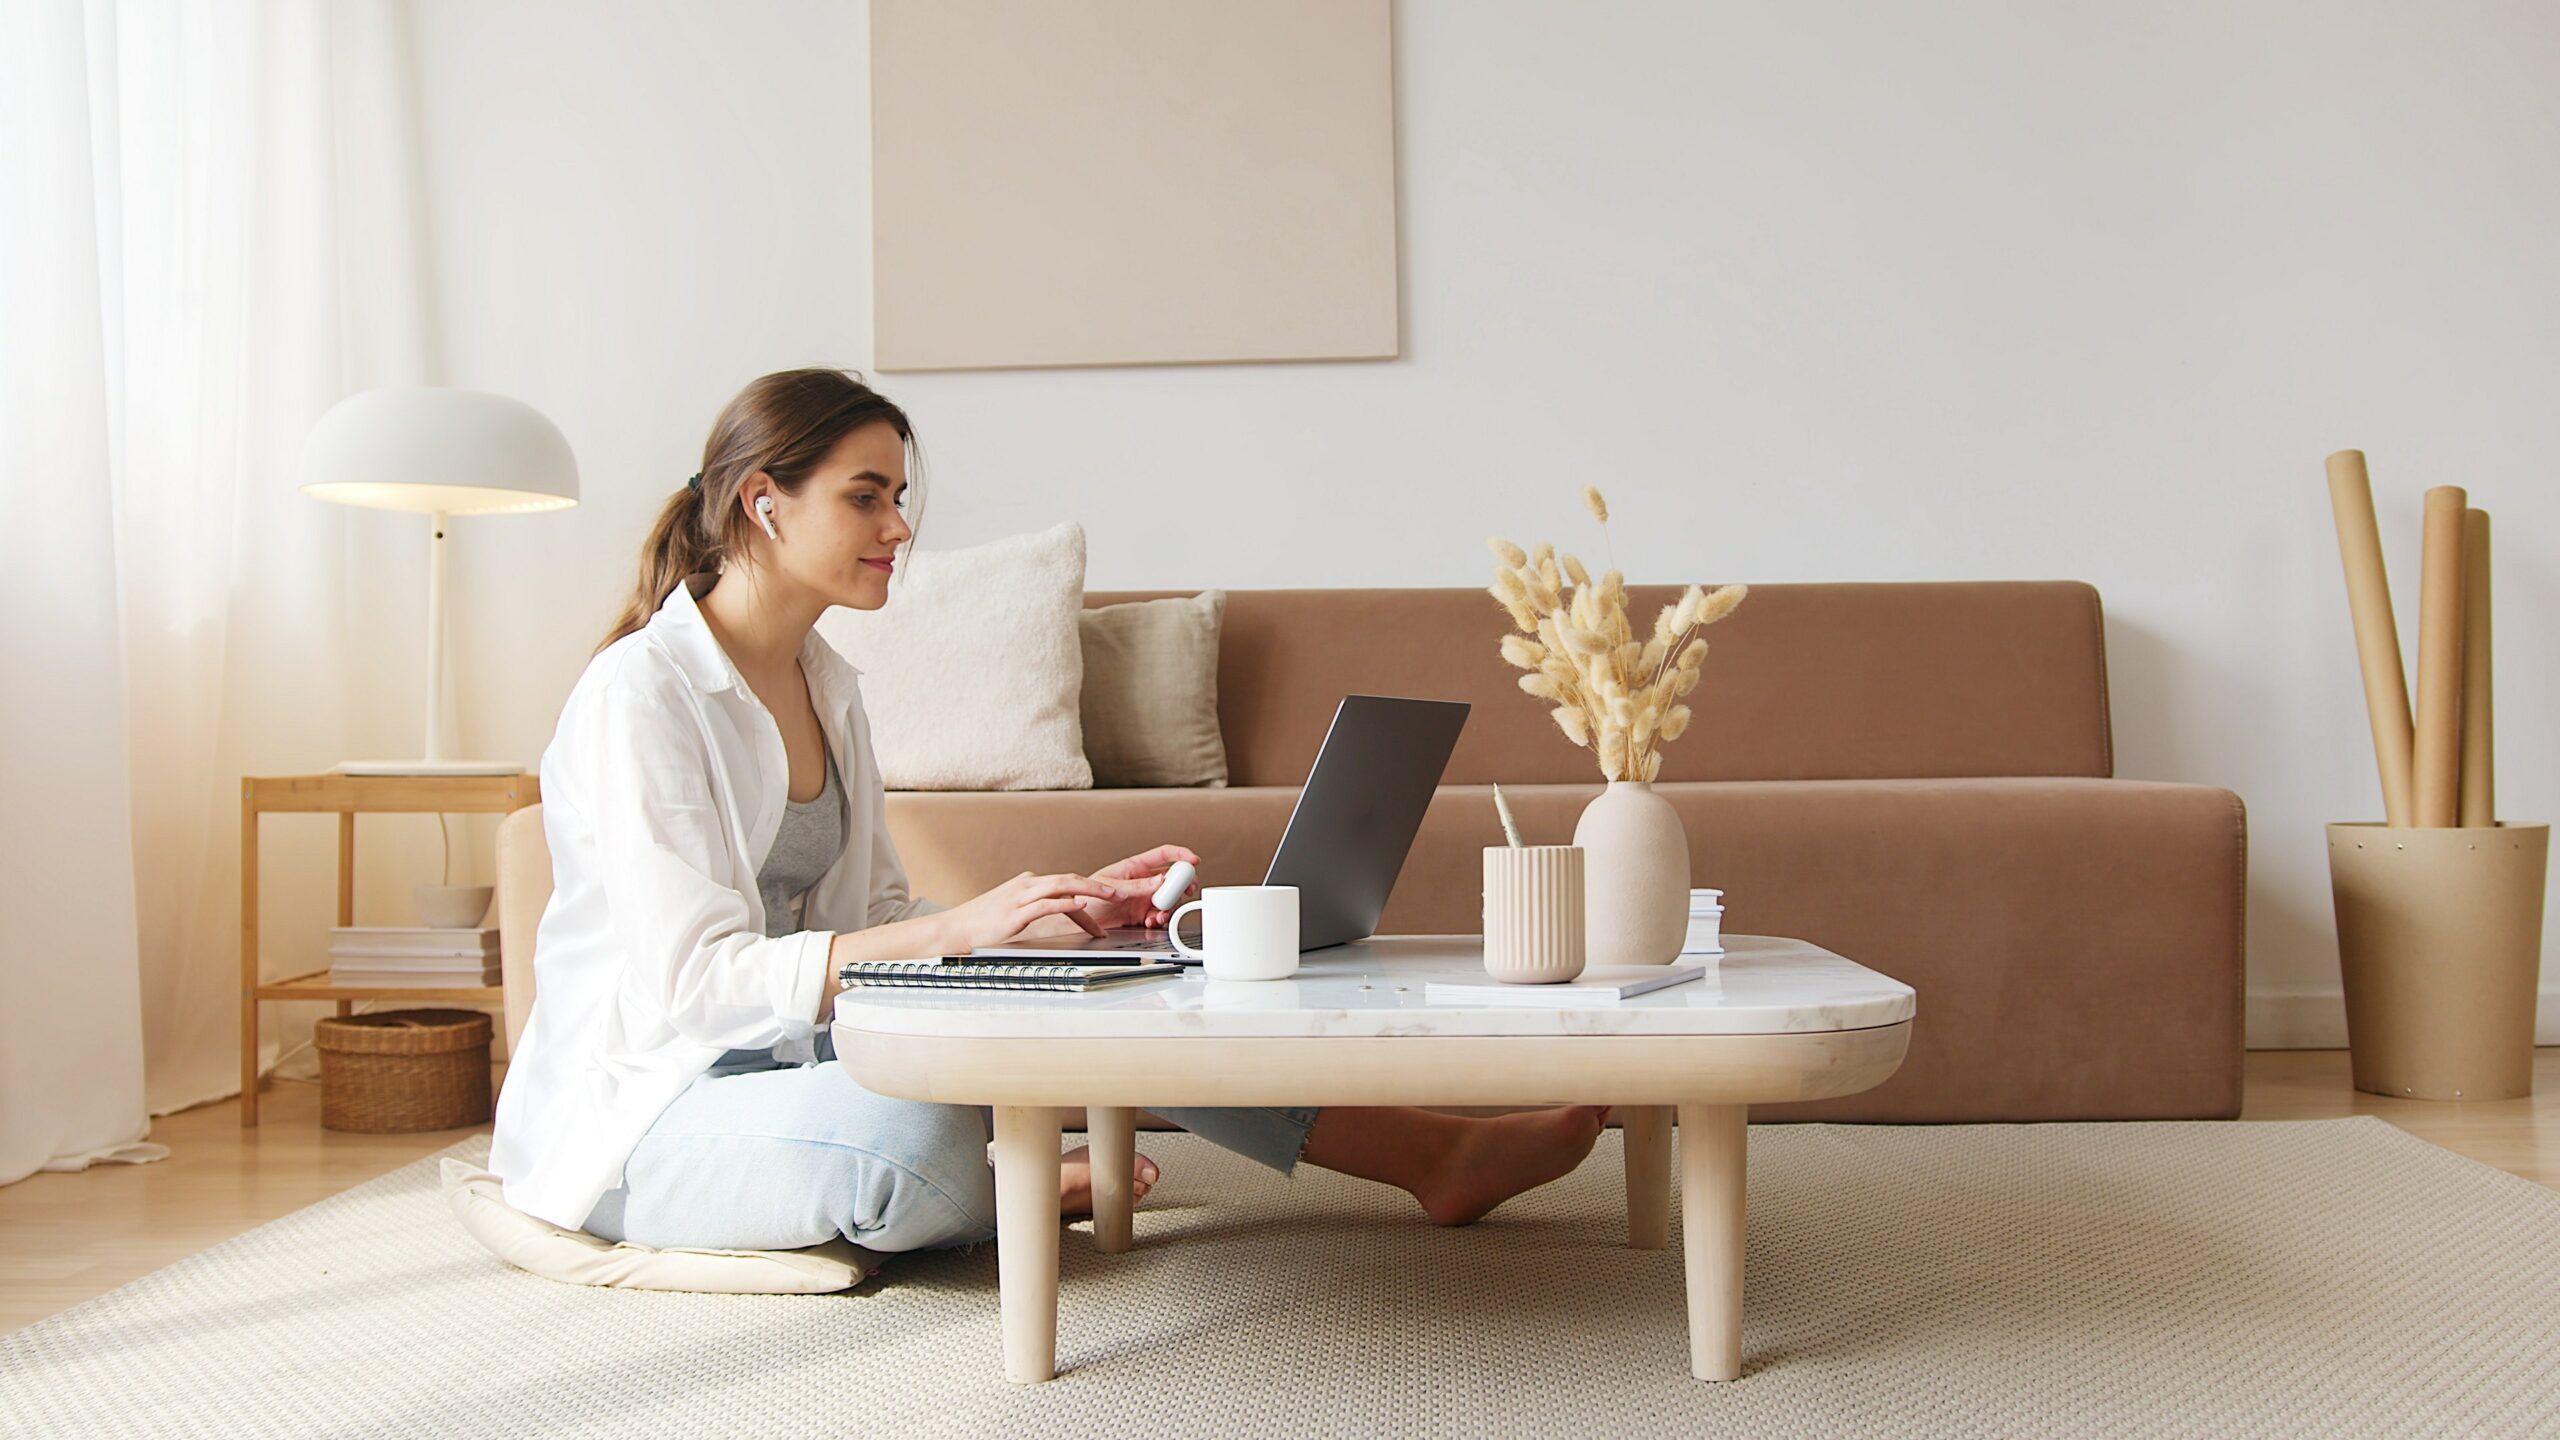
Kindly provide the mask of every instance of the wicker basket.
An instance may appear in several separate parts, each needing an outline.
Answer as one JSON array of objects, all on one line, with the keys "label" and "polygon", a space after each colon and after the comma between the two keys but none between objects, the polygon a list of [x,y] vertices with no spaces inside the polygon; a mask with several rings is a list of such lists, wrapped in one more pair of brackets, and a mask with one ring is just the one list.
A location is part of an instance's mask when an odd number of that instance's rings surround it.
[{"label": "wicker basket", "polygon": [[491,1018],[483,1012],[450,1009],[416,1009],[317,1020],[314,1041],[320,1057],[323,1127],[336,1130],[375,1133],[443,1130],[487,1123],[493,1116],[490,1074]]}]

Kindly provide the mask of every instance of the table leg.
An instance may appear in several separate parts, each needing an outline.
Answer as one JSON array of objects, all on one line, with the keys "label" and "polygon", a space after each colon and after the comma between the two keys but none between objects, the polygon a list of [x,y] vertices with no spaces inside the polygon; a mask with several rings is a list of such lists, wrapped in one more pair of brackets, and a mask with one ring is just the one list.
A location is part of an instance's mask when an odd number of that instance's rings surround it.
[{"label": "table leg", "polygon": [[[339,814],[337,925],[353,926],[355,811],[346,811]],[[341,1000],[336,1003],[336,1013],[339,1018],[349,1018],[354,1012],[354,1001]]]},{"label": "table leg", "polygon": [[1623,1131],[1629,1239],[1630,1248],[1659,1249],[1667,1245],[1673,1110],[1666,1106],[1633,1106],[1617,1108]]},{"label": "table leg", "polygon": [[1060,1118],[1055,1107],[1016,1107],[995,1109],[995,1154],[999,1277],[1006,1380],[1033,1384],[1053,1378],[1059,1257]]},{"label": "table leg", "polygon": [[259,1016],[256,989],[260,982],[258,928],[258,841],[259,815],[254,797],[244,787],[240,855],[242,893],[240,919],[241,969],[241,1098],[240,1123],[243,1128],[255,1127],[258,1122],[258,1080]]},{"label": "table leg", "polygon": [[1088,1107],[1087,1127],[1092,1183],[1095,1247],[1101,1253],[1122,1253],[1131,1249],[1134,1170],[1135,1113],[1127,1107]]},{"label": "table leg", "polygon": [[1684,1104],[1678,1107],[1684,1237],[1684,1256],[1692,1374],[1701,1380],[1732,1380],[1741,1374],[1741,1316],[1747,1149],[1746,1105]]}]

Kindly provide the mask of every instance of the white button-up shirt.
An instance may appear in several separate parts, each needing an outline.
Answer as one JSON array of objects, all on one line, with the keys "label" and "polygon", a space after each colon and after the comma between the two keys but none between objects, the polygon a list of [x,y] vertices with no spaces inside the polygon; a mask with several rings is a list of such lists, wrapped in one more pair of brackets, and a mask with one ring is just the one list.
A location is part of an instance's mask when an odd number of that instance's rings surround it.
[{"label": "white button-up shirt", "polygon": [[514,1053],[497,1108],[490,1162],[510,1206],[568,1228],[580,1227],[600,1196],[621,1184],[623,1163],[666,1106],[726,1050],[775,1048],[785,1059],[813,1059],[815,1024],[833,935],[944,909],[912,895],[885,826],[883,788],[853,666],[813,630],[799,655],[852,818],[842,853],[808,893],[802,932],[770,938],[757,876],[775,841],[788,797],[788,760],[779,728],[707,626],[696,602],[717,577],[703,571],[677,585],[646,625],[595,655],[571,692],[539,769],[554,887],[535,939],[535,1004]]}]

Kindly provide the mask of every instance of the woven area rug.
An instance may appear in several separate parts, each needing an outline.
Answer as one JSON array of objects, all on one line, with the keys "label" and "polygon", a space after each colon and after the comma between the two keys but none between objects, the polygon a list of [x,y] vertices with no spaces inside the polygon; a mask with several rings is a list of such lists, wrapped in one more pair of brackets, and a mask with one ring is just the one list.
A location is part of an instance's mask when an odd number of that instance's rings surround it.
[{"label": "woven area rug", "polygon": [[[2560,1195],[2362,1117],[2327,1121],[1920,1126],[1766,1125],[1751,1129],[1743,1379],[1712,1385],[1688,1378],[1679,1252],[1624,1249],[1621,1156],[1614,1131],[1582,1171],[1460,1231],[1431,1229],[1399,1192],[1308,1169],[1289,1182],[1184,1135],[1141,1135],[1167,1176],[1138,1218],[1139,1248],[1124,1257],[1094,1255],[1085,1224],[1064,1239],[1058,1380],[1029,1388],[1002,1382],[994,1248],[900,1257],[861,1290],[828,1297],[724,1297],[580,1289],[516,1273],[475,1247],[442,1206],[432,1157],[264,1226],[0,1341],[0,1433],[41,1435],[624,1436],[1267,1434],[1345,1436],[1587,1432],[1704,1435],[2520,1435],[2560,1430]],[[478,1160],[481,1139],[445,1152]]]}]

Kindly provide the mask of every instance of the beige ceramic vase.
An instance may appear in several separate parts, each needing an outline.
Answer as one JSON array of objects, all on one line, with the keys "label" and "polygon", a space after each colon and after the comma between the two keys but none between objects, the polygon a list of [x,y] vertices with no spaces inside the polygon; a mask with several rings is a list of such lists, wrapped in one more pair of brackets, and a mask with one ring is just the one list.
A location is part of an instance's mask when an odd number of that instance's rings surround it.
[{"label": "beige ceramic vase", "polygon": [[1581,812],[1572,843],[1584,850],[1586,958],[1589,967],[1668,964],[1677,959],[1686,935],[1690,880],[1689,856],[1684,828],[1674,807],[1645,781],[1614,781]]}]

